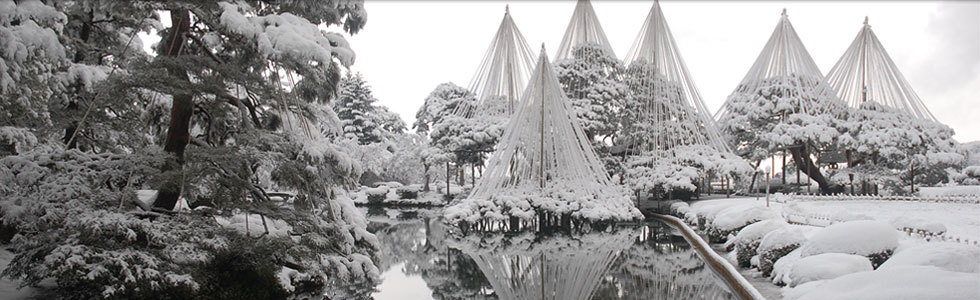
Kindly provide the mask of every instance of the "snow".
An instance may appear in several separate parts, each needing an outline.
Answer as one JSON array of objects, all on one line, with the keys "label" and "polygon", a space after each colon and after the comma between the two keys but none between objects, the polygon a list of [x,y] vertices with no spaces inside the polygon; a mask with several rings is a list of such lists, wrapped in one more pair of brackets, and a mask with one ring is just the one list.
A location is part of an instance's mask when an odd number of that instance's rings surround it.
[{"label": "snow", "polygon": [[251,12],[251,8],[244,4],[238,5],[225,2],[218,2],[223,11],[220,17],[220,22],[225,30],[253,40],[260,55],[268,58],[277,59],[291,58],[304,63],[315,62],[321,65],[330,65],[335,57],[343,65],[349,67],[354,63],[355,56],[344,36],[338,33],[322,31],[318,26],[303,18],[289,13],[256,16]]},{"label": "snow", "polygon": [[805,257],[794,263],[789,276],[791,281],[790,286],[798,285],[813,281],[831,279],[853,273],[873,270],[871,263],[866,257],[856,255],[839,253],[825,253],[821,254]]},{"label": "snow", "polygon": [[945,225],[939,222],[912,216],[900,216],[891,220],[890,223],[895,228],[920,233],[933,234],[933,235],[946,233],[947,229]]},{"label": "snow", "polygon": [[884,270],[906,266],[934,266],[948,271],[972,273],[980,273],[980,247],[955,243],[926,243],[910,247],[907,249],[901,249],[878,268]]},{"label": "snow", "polygon": [[797,228],[786,227],[771,231],[764,236],[761,241],[758,250],[759,253],[763,253],[782,248],[796,244],[797,245],[803,244],[806,240],[801,230]]},{"label": "snow", "polygon": [[272,237],[289,237],[292,227],[285,221],[269,217],[265,217],[259,214],[254,214],[238,213],[230,217],[214,216],[217,223],[223,227],[233,229],[243,234],[253,237],[259,237],[267,234]]},{"label": "snow", "polygon": [[794,293],[791,289],[785,295],[785,300],[821,300],[825,299],[846,300],[909,300],[932,299],[957,300],[971,300],[980,299],[980,281],[974,273],[953,272],[930,266],[903,266],[882,270],[860,272],[842,276],[825,282],[815,282],[810,284],[805,293]]},{"label": "snow", "polygon": [[642,214],[632,203],[629,191],[612,183],[605,168],[582,129],[546,55],[543,50],[530,83],[525,91],[520,108],[508,124],[495,152],[491,155],[482,178],[467,198],[461,200],[446,209],[445,216],[451,222],[463,221],[473,223],[481,219],[500,220],[513,216],[527,221],[540,214],[569,215],[573,218],[595,220],[629,220],[641,218]]},{"label": "snow", "polygon": [[898,245],[898,233],[887,222],[862,220],[835,224],[818,231],[805,243],[801,247],[803,257],[826,253],[842,253],[866,256],[894,250]]},{"label": "snow", "polygon": [[763,220],[771,219],[780,217],[775,212],[770,209],[763,206],[737,206],[725,209],[718,213],[718,214],[711,223],[708,230],[714,230],[724,234],[741,228],[749,224]]},{"label": "snow", "polygon": [[792,284],[792,280],[791,276],[793,265],[801,259],[801,249],[797,248],[781,258],[780,258],[774,263],[772,273],[772,283],[779,285],[787,285]]}]

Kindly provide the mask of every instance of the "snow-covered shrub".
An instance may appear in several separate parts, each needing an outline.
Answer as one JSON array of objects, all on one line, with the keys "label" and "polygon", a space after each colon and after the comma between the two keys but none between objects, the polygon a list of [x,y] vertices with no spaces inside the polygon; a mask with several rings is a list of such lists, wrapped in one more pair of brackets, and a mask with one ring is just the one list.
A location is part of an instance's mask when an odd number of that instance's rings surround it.
[{"label": "snow-covered shrub", "polygon": [[859,272],[846,275],[822,282],[814,282],[804,286],[809,286],[802,295],[794,295],[786,294],[786,300],[860,299],[901,299],[905,300],[922,299],[967,300],[980,299],[980,283],[974,273],[953,272],[930,266],[903,266],[886,270],[878,270],[870,272]]},{"label": "snow-covered shrub", "polygon": [[735,206],[723,210],[716,216],[707,229],[707,233],[709,237],[709,241],[713,243],[719,243],[724,242],[729,234],[734,234],[746,226],[760,221],[779,217],[776,213],[766,207],[754,206]]},{"label": "snow-covered shrub", "polygon": [[787,223],[780,219],[771,219],[757,222],[749,225],[738,231],[734,238],[735,251],[737,252],[737,262],[740,267],[751,267],[750,260],[759,253],[757,251],[763,238],[770,232],[788,227]]},{"label": "snow-covered shrub", "polygon": [[794,263],[790,275],[791,281],[790,286],[794,286],[813,281],[832,279],[844,275],[853,273],[873,270],[869,260],[865,257],[856,255],[839,253],[824,253],[822,254],[804,257]]},{"label": "snow-covered shrub", "polygon": [[972,245],[967,245],[955,243],[926,243],[905,249],[901,249],[879,267],[879,270],[883,270],[912,265],[925,266],[935,266],[949,271],[973,273],[980,273],[980,248]]},{"label": "snow-covered shrub", "polygon": [[380,187],[366,189],[365,192],[367,197],[368,203],[373,204],[379,204],[385,201],[389,192],[388,187],[384,186],[378,186]]},{"label": "snow-covered shrub", "polygon": [[792,280],[790,276],[794,264],[801,259],[801,249],[797,248],[777,260],[773,265],[772,273],[770,278],[774,284],[781,286],[791,284]]},{"label": "snow-covered shrub", "polygon": [[422,187],[416,184],[417,185],[412,185],[404,186],[396,188],[396,193],[400,199],[417,199]]},{"label": "snow-covered shrub", "polygon": [[872,266],[876,268],[889,258],[898,246],[898,232],[887,223],[879,221],[873,221],[862,220],[834,224],[818,231],[804,243],[801,247],[803,257],[826,253],[840,253],[860,255],[867,257],[871,260]]},{"label": "snow-covered shrub", "polygon": [[692,210],[696,217],[698,226],[705,228],[711,223],[720,212],[729,206],[722,203],[705,204],[701,203],[697,203],[694,205],[692,205]]},{"label": "snow-covered shrub", "polygon": [[692,211],[690,206],[687,202],[679,201],[680,202],[675,202],[670,205],[670,211],[672,215],[682,218],[684,218]]},{"label": "snow-covered shrub", "polygon": [[796,249],[806,240],[802,232],[796,229],[785,227],[767,233],[762,239],[757,249],[760,257],[759,270],[766,276],[771,276],[775,262]]}]

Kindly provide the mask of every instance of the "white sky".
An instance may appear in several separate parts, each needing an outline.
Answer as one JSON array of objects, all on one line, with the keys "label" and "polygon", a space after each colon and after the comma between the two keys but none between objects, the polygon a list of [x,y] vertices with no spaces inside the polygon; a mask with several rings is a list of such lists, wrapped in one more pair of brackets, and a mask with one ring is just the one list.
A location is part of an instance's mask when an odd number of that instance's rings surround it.
[{"label": "white sky", "polygon": [[[821,70],[826,73],[840,57],[859,31],[865,16],[891,56],[931,111],[939,120],[956,130],[956,138],[961,142],[980,140],[980,45],[980,2],[919,2],[771,1],[749,2],[723,1],[662,1],[661,6],[687,65],[709,109],[716,111],[750,68],[778,22],[781,10],[785,7],[798,34]],[[352,70],[363,74],[381,103],[399,114],[411,125],[415,114],[427,95],[440,83],[453,82],[464,87],[468,85],[502,18],[506,2],[490,1],[367,1],[368,23],[361,32],[348,39],[358,56]],[[535,52],[544,42],[550,57],[556,51],[575,5],[575,1],[511,1],[511,15]],[[609,1],[595,0],[593,6],[617,56],[621,58],[626,54],[651,7],[653,1]]]}]

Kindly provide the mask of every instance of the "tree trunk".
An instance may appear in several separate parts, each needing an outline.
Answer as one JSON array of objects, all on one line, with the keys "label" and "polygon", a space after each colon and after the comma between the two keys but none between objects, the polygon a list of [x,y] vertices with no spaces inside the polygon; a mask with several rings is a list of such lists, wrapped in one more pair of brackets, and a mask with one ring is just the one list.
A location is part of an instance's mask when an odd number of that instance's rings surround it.
[{"label": "tree trunk", "polygon": [[818,183],[819,186],[822,193],[827,194],[831,194],[839,191],[836,190],[843,189],[837,185],[832,185],[823,175],[820,171],[818,166],[816,166],[810,157],[810,152],[800,145],[796,147],[792,147],[789,149],[793,157],[794,162],[800,170],[810,178]]},{"label": "tree trunk", "polygon": [[431,177],[429,173],[430,167],[432,167],[428,164],[423,164],[424,176],[424,184],[423,191],[425,192],[429,192],[430,190],[430,183]]},{"label": "tree trunk", "polygon": [[[193,94],[177,92],[172,95],[173,99],[170,121],[166,139],[164,143],[164,151],[173,154],[175,160],[165,166],[162,171],[166,172],[180,169],[184,162],[184,155],[186,147],[190,140],[190,123],[193,112]],[[181,9],[171,11],[172,28],[167,42],[164,55],[170,57],[179,56],[184,45],[190,24],[189,11]],[[154,203],[154,207],[168,210],[172,210],[180,197],[182,184],[179,177],[160,187],[157,199]],[[184,81],[190,81],[186,71],[176,66],[171,66],[166,69],[170,75]]]}]

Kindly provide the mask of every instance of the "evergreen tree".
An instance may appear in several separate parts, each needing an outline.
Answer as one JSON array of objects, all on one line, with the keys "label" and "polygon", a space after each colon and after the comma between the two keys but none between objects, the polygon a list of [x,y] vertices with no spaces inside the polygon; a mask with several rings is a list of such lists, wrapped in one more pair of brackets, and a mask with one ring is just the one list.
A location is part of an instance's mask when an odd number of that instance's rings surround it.
[{"label": "evergreen tree", "polygon": [[[378,270],[370,260],[377,242],[343,190],[359,176],[362,167],[325,136],[341,132],[335,113],[326,106],[336,93],[342,67],[353,64],[353,52],[341,34],[321,30],[318,25],[339,25],[352,35],[362,27],[366,18],[362,1],[204,2],[192,1],[0,1],[0,46],[17,51],[0,51],[0,151],[0,203],[4,226],[16,226],[21,236],[11,247],[18,253],[4,273],[29,285],[52,279],[67,298],[214,298],[226,292],[222,287],[235,282],[257,289],[248,298],[281,297],[279,291],[322,294],[324,290],[303,291],[304,287],[324,287],[335,297],[349,292],[346,287],[378,278]],[[136,32],[156,29],[161,38],[156,56],[145,55]],[[172,26],[164,29],[157,18],[157,11],[169,11]],[[173,211],[178,201],[199,209],[178,213]],[[232,269],[243,278],[215,275]],[[275,272],[288,270],[286,280],[276,280]]]},{"label": "evergreen tree", "polygon": [[626,97],[627,87],[622,79],[625,68],[622,63],[606,47],[590,43],[574,47],[572,59],[560,61],[556,63],[556,72],[567,96],[572,102],[576,115],[586,134],[593,141],[597,138],[603,139],[615,137],[620,129],[618,117]]},{"label": "evergreen tree", "polygon": [[337,100],[333,103],[333,107],[341,121],[344,136],[357,140],[363,145],[374,143],[383,141],[378,121],[381,121],[377,114],[374,105],[376,101],[367,83],[361,74],[348,74],[341,82],[339,88],[339,94]]}]

